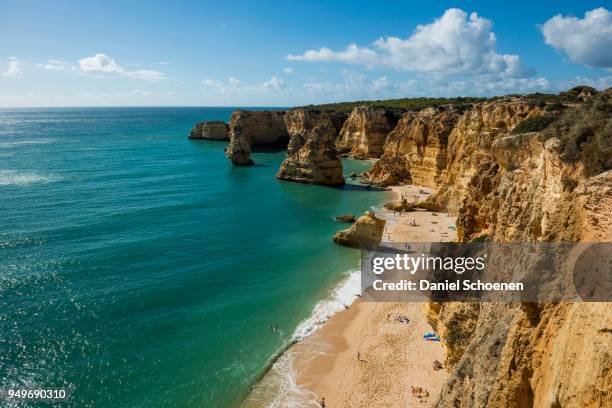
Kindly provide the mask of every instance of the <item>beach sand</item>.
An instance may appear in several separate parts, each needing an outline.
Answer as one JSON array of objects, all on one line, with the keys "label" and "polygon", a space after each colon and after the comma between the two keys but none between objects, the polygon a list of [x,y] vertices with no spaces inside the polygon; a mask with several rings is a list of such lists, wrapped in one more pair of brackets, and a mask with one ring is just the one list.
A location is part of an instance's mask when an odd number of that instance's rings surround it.
[{"label": "beach sand", "polygon": [[[377,303],[358,300],[347,309],[332,316],[316,333],[291,347],[289,351],[292,358],[298,386],[311,392],[311,400],[314,406],[324,398],[327,407],[427,407],[434,403],[447,377],[445,369],[434,371],[434,361],[444,362],[444,350],[441,343],[424,341],[422,335],[433,330],[425,320],[424,303]],[[377,215],[387,220],[383,241],[392,242],[435,242],[455,240],[454,219],[446,214],[415,211],[399,216],[386,211]],[[398,200],[402,194],[410,202],[418,195],[418,200],[424,200],[428,195],[421,193],[432,189],[415,186],[394,187]],[[427,391],[428,396],[419,398],[413,395],[411,387],[420,387]],[[399,316],[406,316],[410,321],[406,324],[395,320]]]}]

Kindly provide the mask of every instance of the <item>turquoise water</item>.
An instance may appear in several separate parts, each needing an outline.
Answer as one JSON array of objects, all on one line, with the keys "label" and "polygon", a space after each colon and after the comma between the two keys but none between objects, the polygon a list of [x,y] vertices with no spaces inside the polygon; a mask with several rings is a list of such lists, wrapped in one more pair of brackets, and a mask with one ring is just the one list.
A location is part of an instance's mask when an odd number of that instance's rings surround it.
[{"label": "turquoise water", "polygon": [[[383,200],[383,193],[350,188],[339,189],[280,182],[274,176],[285,153],[254,154],[255,167],[231,167],[223,154],[224,142],[187,141],[187,133],[195,122],[207,119],[228,120],[231,108],[102,108],[92,109],[0,110],[0,388],[66,388],[71,396],[63,406],[86,407],[236,407],[272,356],[288,343],[296,327],[349,269],[358,267],[358,252],[332,244],[331,235],[344,225],[333,222],[334,214],[360,213]],[[364,162],[346,162],[345,172],[367,168]],[[280,326],[280,334],[267,329],[272,323]]]}]

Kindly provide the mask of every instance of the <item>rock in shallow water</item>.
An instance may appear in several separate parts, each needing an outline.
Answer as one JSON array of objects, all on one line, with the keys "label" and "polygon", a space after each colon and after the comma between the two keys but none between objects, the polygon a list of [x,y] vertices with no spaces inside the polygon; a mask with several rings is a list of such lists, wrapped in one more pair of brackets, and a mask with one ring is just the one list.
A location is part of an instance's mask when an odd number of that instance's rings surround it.
[{"label": "rock in shallow water", "polygon": [[356,219],[354,215],[350,215],[350,214],[348,215],[340,215],[335,217],[336,220],[340,222],[348,223],[352,223],[355,222]]},{"label": "rock in shallow water", "polygon": [[355,223],[349,228],[344,230],[338,231],[333,238],[334,242],[341,245],[357,248],[375,248],[380,242],[383,235],[385,225],[385,221],[376,217],[374,213],[368,210],[363,216],[359,217]]},{"label": "rock in shallow water", "polygon": [[204,121],[195,125],[191,131],[188,138],[191,139],[218,140],[220,141],[229,139],[228,132],[228,125],[221,121]]}]

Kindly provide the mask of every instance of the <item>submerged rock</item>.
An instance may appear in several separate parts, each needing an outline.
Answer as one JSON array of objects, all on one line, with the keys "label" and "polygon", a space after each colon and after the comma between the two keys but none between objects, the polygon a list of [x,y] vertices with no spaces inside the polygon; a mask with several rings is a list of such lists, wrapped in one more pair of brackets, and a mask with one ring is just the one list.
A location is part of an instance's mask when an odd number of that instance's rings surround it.
[{"label": "submerged rock", "polygon": [[229,125],[229,136],[230,142],[226,150],[226,155],[234,165],[250,165],[254,164],[250,156],[252,149],[271,147],[278,148],[282,148],[286,147],[289,137],[284,121],[285,111],[259,111],[237,110],[233,112]]},{"label": "submerged rock", "polygon": [[334,143],[337,131],[330,115],[326,113],[307,109],[295,109],[285,114],[285,121],[290,138],[286,158],[283,162],[277,174],[278,179],[306,183],[328,185],[341,185],[345,183],[341,162],[336,153]]},{"label": "submerged rock", "polygon": [[349,228],[344,230],[338,231],[333,238],[333,241],[341,245],[357,248],[375,248],[380,242],[383,235],[385,225],[385,221],[376,217],[374,213],[368,210],[363,216],[359,217],[355,223]]},{"label": "submerged rock", "polygon": [[221,121],[204,121],[195,125],[192,129],[189,135],[188,139],[221,140],[229,140],[228,132],[228,128],[227,124]]}]

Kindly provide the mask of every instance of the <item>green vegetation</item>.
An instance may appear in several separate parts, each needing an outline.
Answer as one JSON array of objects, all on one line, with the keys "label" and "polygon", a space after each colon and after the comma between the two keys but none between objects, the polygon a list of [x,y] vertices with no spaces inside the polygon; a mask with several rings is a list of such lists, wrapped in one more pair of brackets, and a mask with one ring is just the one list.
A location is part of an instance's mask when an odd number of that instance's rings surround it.
[{"label": "green vegetation", "polygon": [[408,98],[384,100],[361,101],[345,102],[316,105],[309,105],[304,107],[330,111],[341,111],[348,112],[358,106],[370,106],[401,109],[408,111],[418,111],[430,107],[437,107],[443,105],[451,104],[456,105],[455,108],[461,110],[466,110],[473,103],[485,101],[489,99],[482,97],[466,97],[444,98],[430,98],[421,97],[417,98]]},{"label": "green vegetation", "polygon": [[561,102],[558,101],[545,106],[545,109],[547,112],[562,111],[566,109],[568,107]]},{"label": "green vegetation", "polygon": [[428,98],[424,97],[381,100],[372,100],[345,102],[302,106],[303,108],[316,109],[326,111],[339,111],[348,112],[358,106],[370,106],[401,109],[407,111],[417,111],[431,107],[438,107],[451,104],[458,110],[463,111],[469,108],[470,104],[486,101],[491,101],[506,97],[521,97],[530,102],[552,111],[561,110],[566,107],[562,102],[570,103],[575,102],[580,102],[582,95],[590,95],[598,93],[594,88],[586,86],[577,86],[567,91],[557,94],[534,93],[525,95],[513,94],[502,96],[497,96],[488,98],[484,97],[474,97]]},{"label": "green vegetation", "polygon": [[560,151],[562,159],[569,162],[582,161],[588,175],[594,175],[612,169],[612,89],[608,89],[590,98],[579,109],[568,109],[553,123],[544,130],[543,135],[544,141],[554,137],[560,140]]},{"label": "green vegetation", "polygon": [[577,86],[567,91],[559,93],[559,96],[561,100],[569,102],[574,102],[581,101],[581,95],[593,95],[597,93],[596,89],[588,86]]},{"label": "green vegetation", "polygon": [[525,133],[542,131],[554,122],[558,117],[556,114],[548,113],[543,115],[531,117],[526,119],[521,122],[512,130],[511,134],[521,134]]}]

